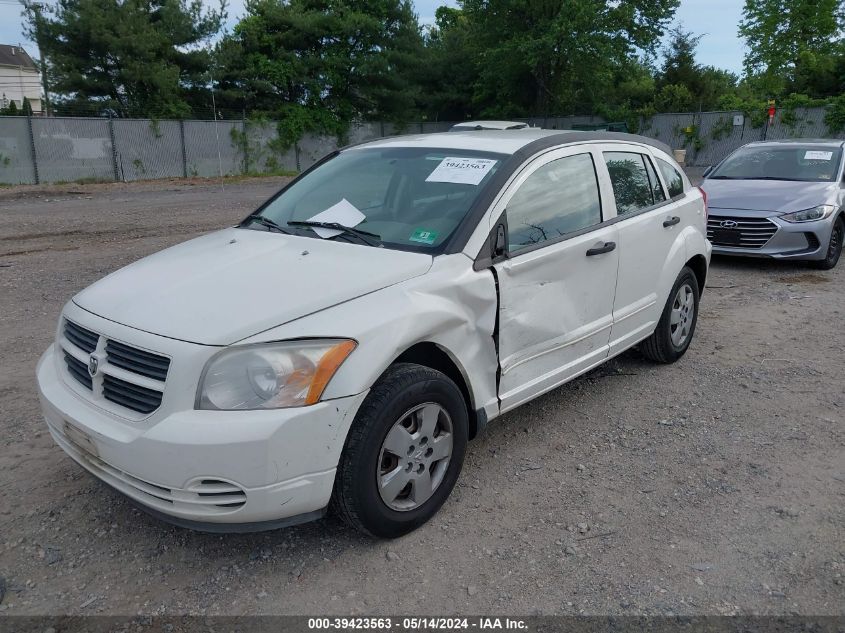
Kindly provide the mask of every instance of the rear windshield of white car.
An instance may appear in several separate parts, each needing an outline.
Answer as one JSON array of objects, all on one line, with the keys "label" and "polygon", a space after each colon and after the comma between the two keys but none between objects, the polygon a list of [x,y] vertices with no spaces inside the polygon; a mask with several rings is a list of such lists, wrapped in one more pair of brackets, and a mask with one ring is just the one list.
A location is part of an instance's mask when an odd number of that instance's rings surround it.
[{"label": "rear windshield of white car", "polygon": [[841,149],[829,146],[807,144],[798,146],[755,146],[743,148],[726,158],[708,177],[709,179],[768,180],[801,181],[835,181],[841,157]]},{"label": "rear windshield of white car", "polygon": [[[484,187],[509,156],[500,154],[450,149],[414,148],[354,148],[343,152],[300,178],[267,204],[259,213],[282,227],[299,235],[320,239],[316,230],[295,223],[312,221],[335,222],[375,235],[377,239],[365,234],[373,244],[395,249],[433,252],[446,242],[463,220]],[[350,235],[341,234],[328,237],[358,243],[367,243]]]}]

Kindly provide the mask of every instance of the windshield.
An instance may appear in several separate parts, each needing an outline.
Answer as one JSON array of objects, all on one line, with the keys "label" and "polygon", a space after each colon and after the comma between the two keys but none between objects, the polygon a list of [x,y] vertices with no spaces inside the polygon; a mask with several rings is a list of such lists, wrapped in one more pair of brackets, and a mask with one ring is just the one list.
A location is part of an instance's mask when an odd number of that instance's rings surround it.
[{"label": "windshield", "polygon": [[[344,151],[296,181],[262,209],[260,215],[297,234],[317,238],[319,234],[360,244],[382,245],[388,248],[432,252],[445,243],[462,221],[483,188],[508,156],[498,154],[450,149],[414,148],[363,148]],[[327,222],[353,227],[360,235],[325,229]],[[324,228],[308,227],[307,223],[324,223]],[[252,223],[249,228],[261,228],[261,223]]]},{"label": "windshield", "polygon": [[784,146],[764,145],[742,148],[724,160],[707,178],[713,179],[763,179],[809,181],[835,181],[841,153],[841,149],[828,146],[807,144],[807,145]]}]

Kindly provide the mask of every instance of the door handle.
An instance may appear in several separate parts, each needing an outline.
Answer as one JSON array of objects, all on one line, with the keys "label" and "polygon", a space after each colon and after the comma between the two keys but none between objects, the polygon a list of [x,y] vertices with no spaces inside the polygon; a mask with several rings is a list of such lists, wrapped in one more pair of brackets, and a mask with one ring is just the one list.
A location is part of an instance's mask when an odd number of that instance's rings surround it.
[{"label": "door handle", "polygon": [[593,256],[602,254],[607,253],[613,251],[616,247],[616,242],[606,242],[601,246],[590,248],[586,253],[587,256]]},{"label": "door handle", "polygon": [[679,223],[681,219],[677,216],[673,216],[663,221],[663,227],[666,228],[673,226]]}]

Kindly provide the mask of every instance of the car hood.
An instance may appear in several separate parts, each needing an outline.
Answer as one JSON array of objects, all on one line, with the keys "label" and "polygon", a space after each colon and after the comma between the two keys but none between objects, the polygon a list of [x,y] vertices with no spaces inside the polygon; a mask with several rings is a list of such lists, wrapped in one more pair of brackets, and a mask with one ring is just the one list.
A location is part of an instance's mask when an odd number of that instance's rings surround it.
[{"label": "car hood", "polygon": [[805,209],[826,203],[831,191],[836,189],[836,184],[825,182],[810,182],[763,180],[730,180],[706,179],[701,186],[707,194],[707,204],[709,209],[739,209],[782,213]]},{"label": "car hood", "polygon": [[[432,256],[349,243],[253,230],[231,228],[200,237],[149,256],[111,274],[79,293],[73,301],[83,309],[110,320],[155,334],[186,341],[211,345],[226,345],[290,321],[423,274],[432,266]],[[338,324],[338,331],[325,334],[343,336],[342,324]]]}]

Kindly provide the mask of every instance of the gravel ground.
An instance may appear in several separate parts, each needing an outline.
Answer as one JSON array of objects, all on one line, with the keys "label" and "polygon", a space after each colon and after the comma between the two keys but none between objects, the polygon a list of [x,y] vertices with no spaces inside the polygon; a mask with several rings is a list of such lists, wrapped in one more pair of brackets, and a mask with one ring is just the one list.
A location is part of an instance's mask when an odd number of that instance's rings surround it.
[{"label": "gravel ground", "polygon": [[170,527],[147,516],[89,476],[54,445],[40,418],[33,375],[36,359],[50,343],[61,307],[71,295],[112,270],[164,247],[236,221],[279,186],[280,178],[221,184],[202,181],[7,189],[0,192],[0,517],[0,609],[7,614],[245,614],[249,613],[442,614],[497,612],[513,614],[845,614],[845,432],[844,428],[845,264],[833,272],[817,272],[799,264],[715,259],[690,353],[674,366],[654,366],[633,351],[496,421],[471,446],[455,492],[435,519],[415,533],[391,542],[366,540],[331,518],[305,526],[254,535],[213,536]]}]

